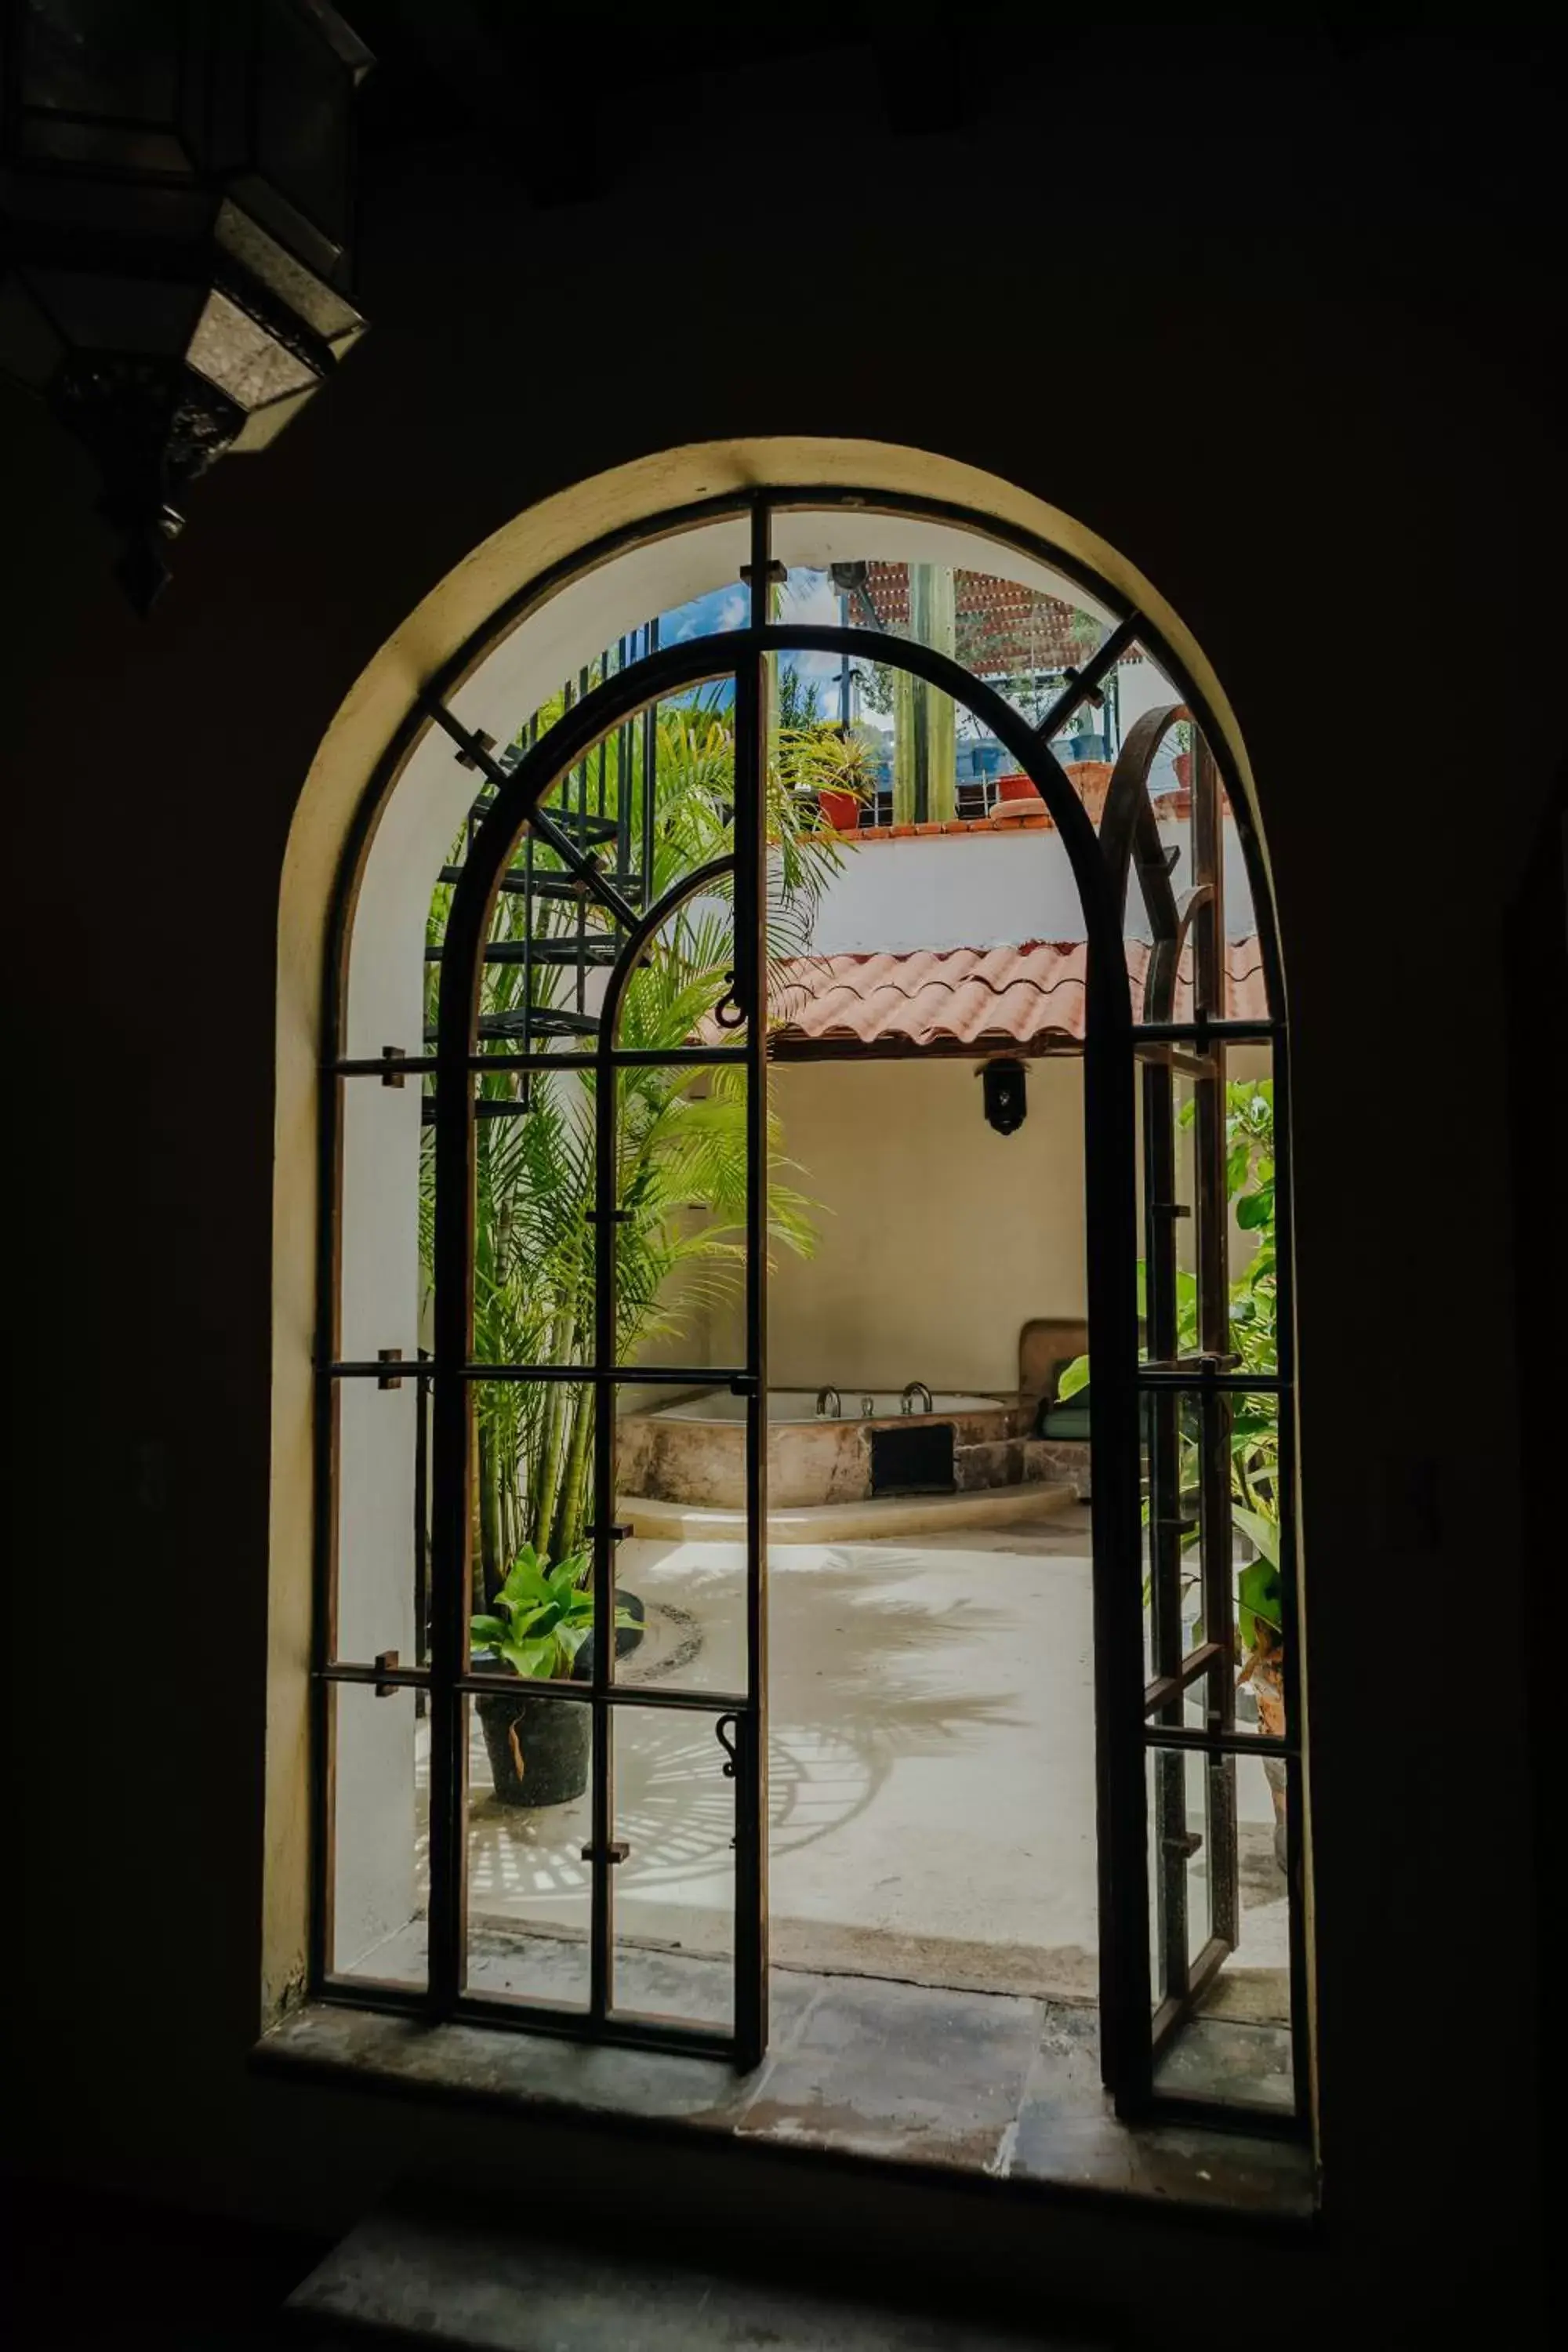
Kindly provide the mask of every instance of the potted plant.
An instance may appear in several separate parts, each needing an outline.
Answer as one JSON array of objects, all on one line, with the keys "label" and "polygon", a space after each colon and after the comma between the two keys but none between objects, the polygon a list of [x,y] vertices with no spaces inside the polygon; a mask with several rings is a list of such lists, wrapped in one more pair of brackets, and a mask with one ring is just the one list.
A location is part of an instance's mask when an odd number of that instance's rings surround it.
[{"label": "potted plant", "polygon": [[[553,1566],[525,1544],[512,1564],[489,1612],[474,1614],[469,1626],[474,1662],[483,1670],[492,1656],[525,1682],[584,1679],[591,1671],[594,1594],[586,1580],[591,1570],[590,1555],[582,1551]],[[525,1693],[485,1696],[475,1702],[484,1732],[497,1798],[504,1804],[535,1807],[569,1802],[581,1795],[588,1781],[592,1738],[591,1711],[586,1705],[532,1697]],[[641,1629],[630,1608],[618,1603],[614,1613],[617,1633]]]},{"label": "potted plant", "polygon": [[813,719],[795,724],[782,725],[774,743],[774,757],[781,782],[792,795],[805,794],[813,797],[823,823],[837,835],[857,831],[872,790],[870,758],[873,747],[858,727]]},{"label": "potted plant", "polygon": [[1178,787],[1184,791],[1190,790],[1192,782],[1194,734],[1192,721],[1180,719],[1171,730],[1175,747],[1173,763]]}]

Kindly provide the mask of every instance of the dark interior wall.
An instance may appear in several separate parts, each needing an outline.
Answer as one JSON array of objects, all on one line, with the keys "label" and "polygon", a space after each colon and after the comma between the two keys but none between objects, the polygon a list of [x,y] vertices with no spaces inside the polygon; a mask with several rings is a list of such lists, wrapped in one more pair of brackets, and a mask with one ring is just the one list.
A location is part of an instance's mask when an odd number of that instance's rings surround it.
[{"label": "dark interior wall", "polygon": [[1125,551],[1182,613],[1228,689],[1251,753],[1275,871],[1295,1029],[1303,1457],[1328,2237],[1315,2273],[1329,2289],[1405,2310],[1521,2293],[1532,2272],[1537,2130],[1527,1747],[1513,1661],[1521,1596],[1502,955],[1505,916],[1568,740],[1559,688],[1565,478],[1553,417],[1548,154],[1563,147],[1556,94],[1491,58],[1422,51],[1411,75],[1308,45],[1209,58],[1107,47],[1092,143],[1064,99],[1047,139],[1024,96],[965,135],[889,140],[851,77],[761,89],[754,152],[722,81],[591,204],[532,210],[510,177],[447,149],[399,155],[367,189],[361,295],[374,331],[337,382],[263,459],[226,464],[196,494],[168,597],[144,625],[119,599],[86,460],[21,399],[5,394],[5,779],[15,842],[12,1293],[14,1769],[13,2085],[23,2161],[65,2179],[331,2222],[442,2135],[410,2111],[256,2081],[245,2063],[257,2028],[267,1552],[274,942],[280,865],[294,799],[338,702],[402,616],[479,540],[537,499],[633,456],[704,438],[776,432],[860,436],[963,457],[1052,500]]}]

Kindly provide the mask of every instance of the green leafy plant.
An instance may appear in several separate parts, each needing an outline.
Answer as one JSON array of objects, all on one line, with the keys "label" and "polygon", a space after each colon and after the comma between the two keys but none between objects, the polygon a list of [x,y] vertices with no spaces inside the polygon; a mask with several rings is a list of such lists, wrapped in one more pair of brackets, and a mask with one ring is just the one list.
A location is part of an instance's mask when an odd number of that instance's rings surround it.
[{"label": "green leafy plant", "polygon": [[[552,1566],[530,1545],[523,1545],[494,1598],[491,1610],[473,1615],[470,1629],[473,1645],[493,1651],[520,1676],[531,1679],[570,1678],[580,1649],[593,1631],[594,1598],[587,1583],[592,1563],[586,1551],[577,1553]],[[637,1622],[626,1608],[616,1606],[615,1625],[632,1627]]]},{"label": "green leafy plant", "polygon": [[[1248,1263],[1229,1290],[1230,1348],[1240,1370],[1273,1375],[1278,1367],[1276,1209],[1273,1081],[1240,1080],[1226,1085],[1226,1192],[1238,1228],[1257,1237]],[[1236,1394],[1230,1431],[1232,1521],[1258,1556],[1237,1578],[1237,1631],[1247,1654],[1242,1679],[1276,1673],[1283,1638],[1278,1492],[1279,1428],[1274,1401],[1267,1392]],[[1199,1350],[1197,1284],[1190,1271],[1176,1270],[1177,1355],[1194,1356]],[[1063,1402],[1088,1387],[1090,1358],[1082,1354],[1062,1369],[1057,1396]],[[1195,1439],[1183,1434],[1179,1475],[1184,1496],[1194,1494],[1198,1484]],[[1138,1311],[1145,1311],[1146,1261],[1138,1265]],[[1188,1100],[1178,1115],[1183,1127],[1192,1126],[1196,1104]],[[1199,1539],[1195,1530],[1184,1538],[1184,1552],[1194,1553]]]}]

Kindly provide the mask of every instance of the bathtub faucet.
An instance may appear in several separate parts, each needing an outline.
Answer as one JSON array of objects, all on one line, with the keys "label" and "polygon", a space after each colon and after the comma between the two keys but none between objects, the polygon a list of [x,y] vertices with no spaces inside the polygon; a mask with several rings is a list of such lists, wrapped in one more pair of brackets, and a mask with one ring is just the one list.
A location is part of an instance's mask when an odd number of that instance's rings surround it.
[{"label": "bathtub faucet", "polygon": [[906,1385],[901,1394],[901,1410],[906,1414],[913,1413],[916,1399],[923,1399],[922,1410],[929,1414],[933,1411],[932,1392],[923,1381],[914,1381]]},{"label": "bathtub faucet", "polygon": [[[842,1409],[839,1392],[833,1386],[825,1386],[817,1391],[816,1402],[816,1412],[817,1417],[842,1418]],[[831,1405],[831,1414],[827,1410]]]}]

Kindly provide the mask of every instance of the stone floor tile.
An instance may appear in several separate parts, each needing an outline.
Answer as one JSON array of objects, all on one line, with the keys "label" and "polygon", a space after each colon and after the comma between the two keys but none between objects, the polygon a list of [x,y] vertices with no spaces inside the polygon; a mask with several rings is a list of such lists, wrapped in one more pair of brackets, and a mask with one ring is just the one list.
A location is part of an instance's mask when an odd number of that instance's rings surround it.
[{"label": "stone floor tile", "polygon": [[1041,2004],[1030,1999],[957,1993],[858,1979],[827,1979],[790,2047],[776,2053],[737,2126],[742,2136],[980,2169],[994,2168],[1019,2104],[1040,2035]]}]

